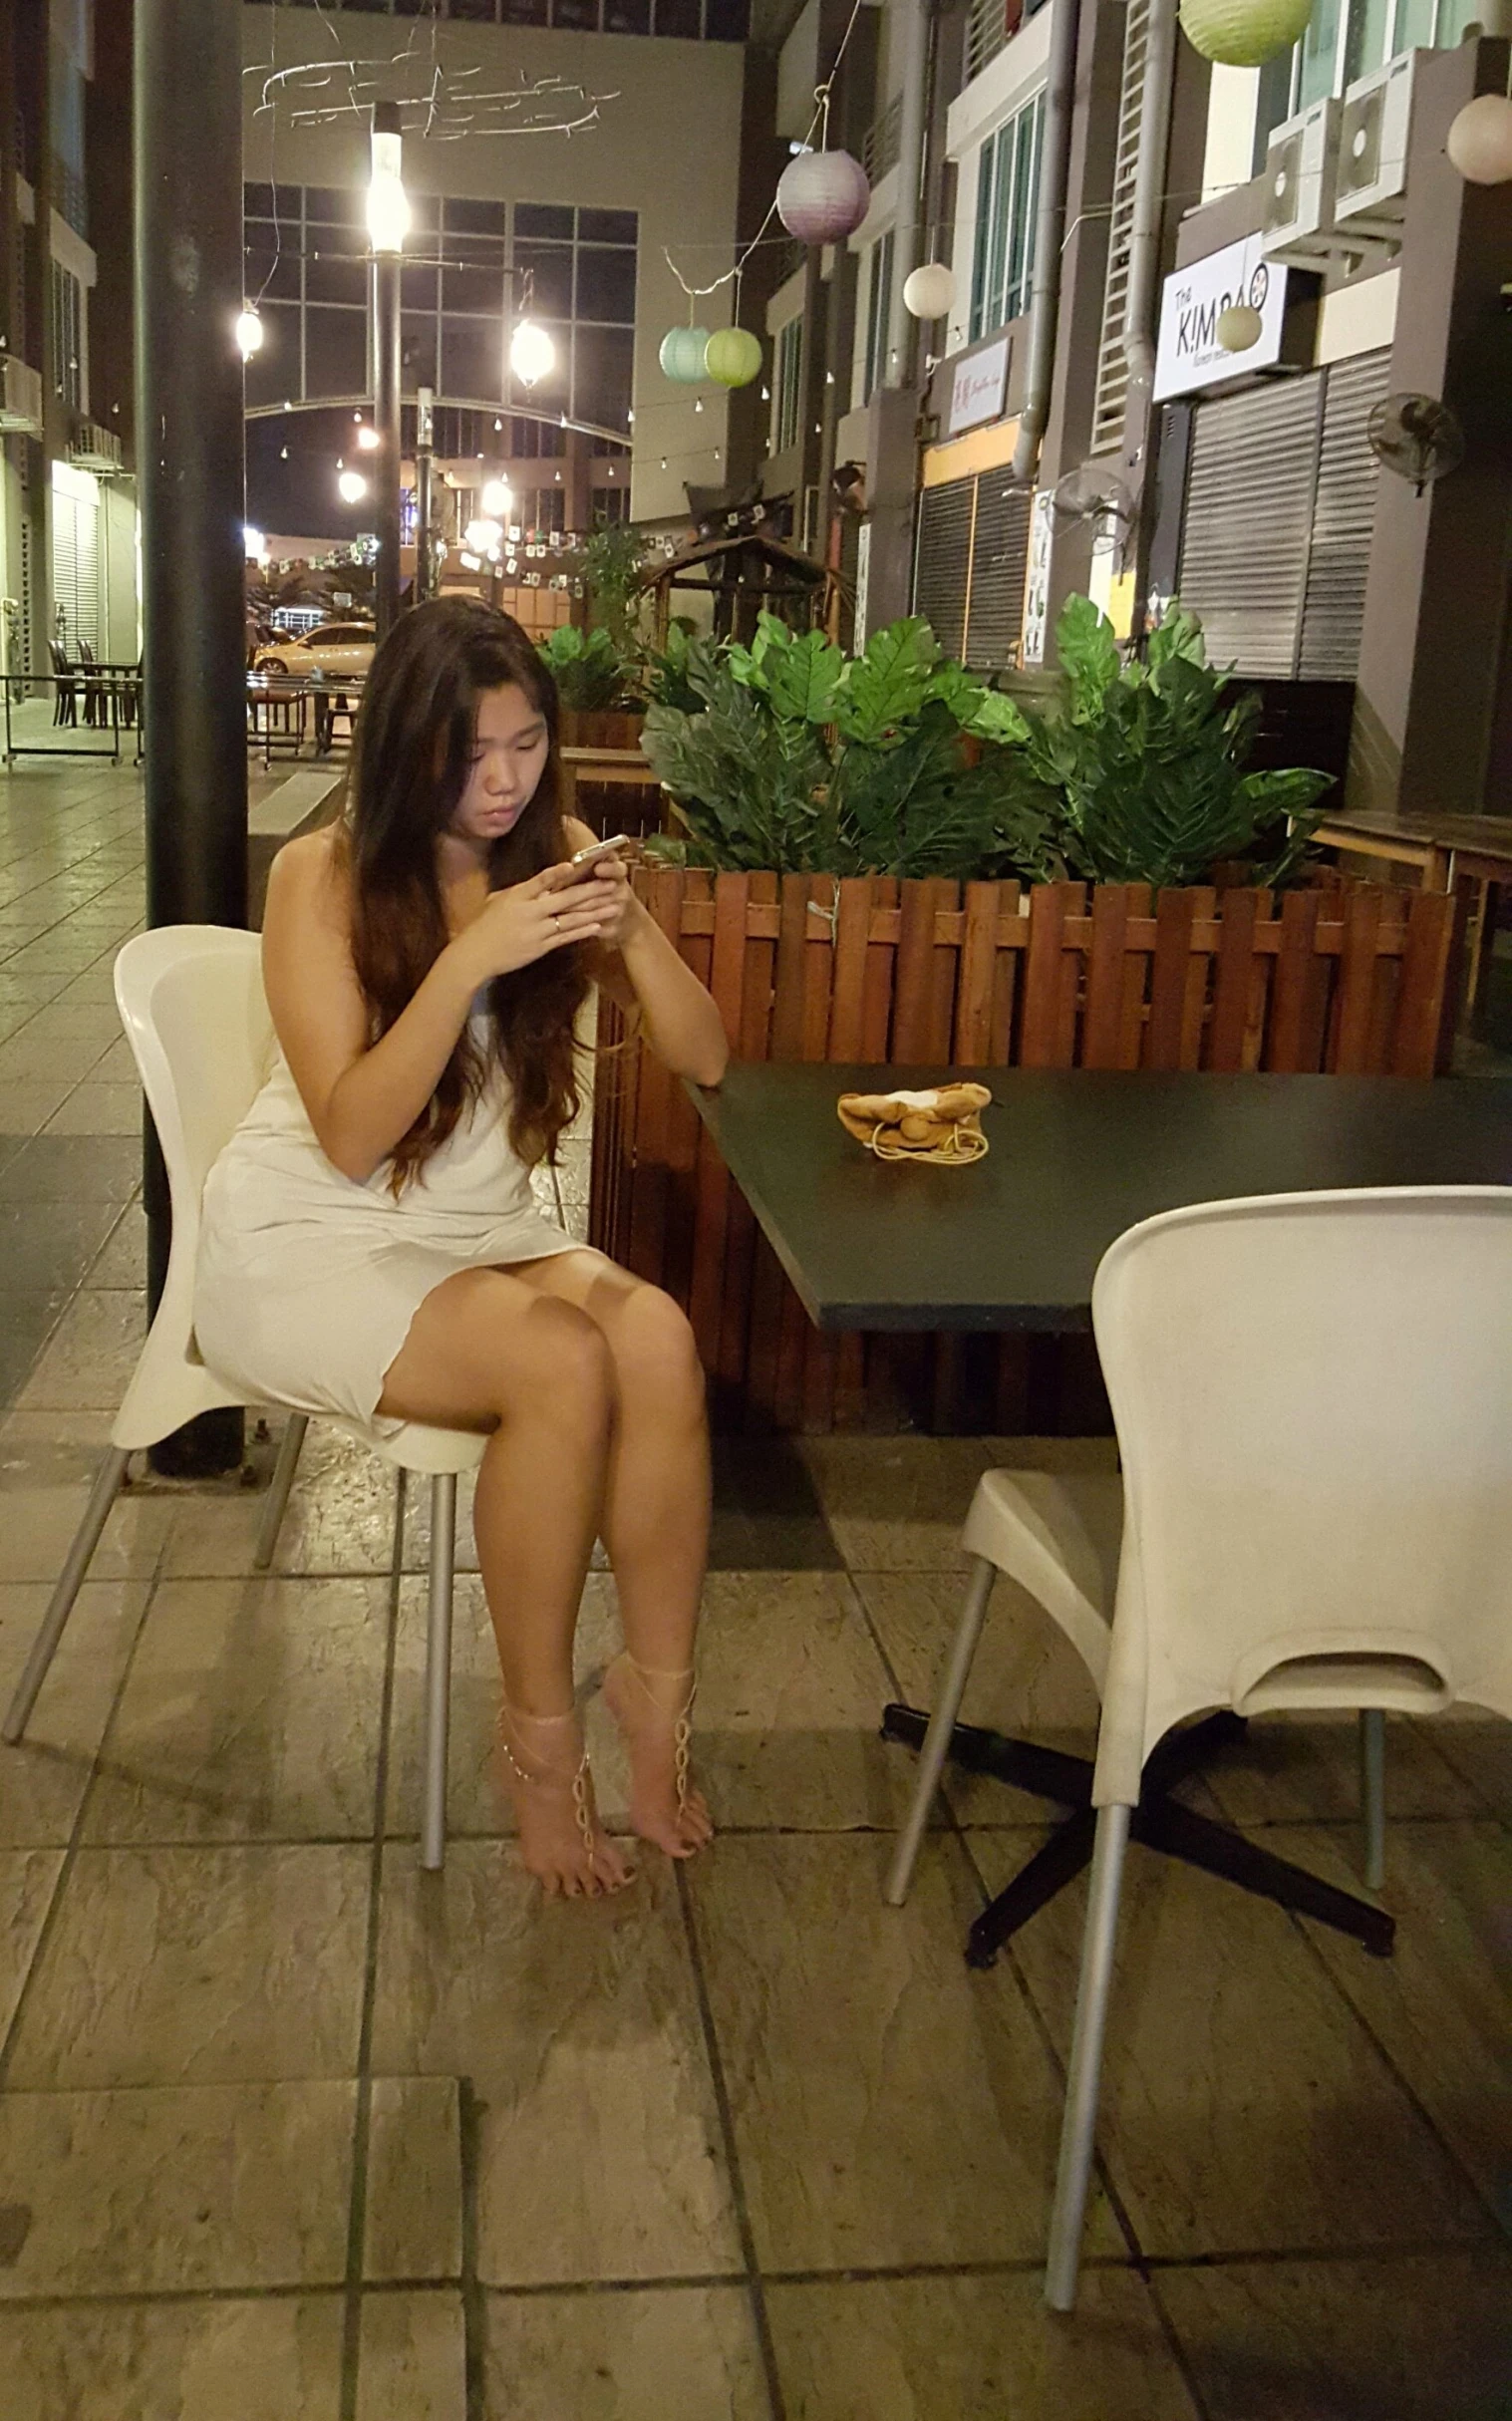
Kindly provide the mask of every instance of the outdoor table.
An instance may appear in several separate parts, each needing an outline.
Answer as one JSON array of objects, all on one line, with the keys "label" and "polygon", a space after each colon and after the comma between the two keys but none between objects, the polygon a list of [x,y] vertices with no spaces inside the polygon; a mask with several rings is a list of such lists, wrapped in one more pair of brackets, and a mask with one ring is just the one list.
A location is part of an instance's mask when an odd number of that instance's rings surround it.
[{"label": "outdoor table", "polygon": [[270,764],[275,754],[297,757],[301,754],[309,728],[311,689],[309,682],[253,673],[246,680],[249,721],[248,739],[253,749],[261,747],[264,764]]},{"label": "outdoor table", "polygon": [[[1139,1072],[733,1062],[719,1090],[688,1087],[702,1119],[815,1326],[824,1331],[1085,1331],[1096,1265],[1117,1236],[1146,1217],[1187,1204],[1261,1194],[1398,1185],[1512,1184],[1512,1086],[1494,1079],[1415,1081],[1390,1077]],[[1391,1949],[1392,1920],[1170,1798],[1171,1789],[1245,1726],[1227,1709],[1170,1735],[1150,1758],[1133,1836],[1351,1934],[1381,1956]],[[1008,1937],[1089,1861],[1092,1840],[1091,1763],[972,1726],[955,1727],[951,1757],[1076,1811],[972,1927],[968,1960],[985,1967]],[[844,1131],[835,1112],[838,1094],[925,1087],[951,1076],[984,1082],[995,1096],[982,1118],[990,1154],[964,1169],[880,1162]],[[920,1746],[929,1722],[924,1711],[890,1703],[883,1712],[883,1735]]]}]

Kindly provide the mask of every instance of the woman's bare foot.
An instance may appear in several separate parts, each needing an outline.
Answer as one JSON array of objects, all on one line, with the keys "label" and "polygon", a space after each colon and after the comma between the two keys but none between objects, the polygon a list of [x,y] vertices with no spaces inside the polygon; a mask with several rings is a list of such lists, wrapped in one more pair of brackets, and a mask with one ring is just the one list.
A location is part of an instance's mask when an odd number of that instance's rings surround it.
[{"label": "woman's bare foot", "polygon": [[501,1709],[498,1733],[502,1779],[517,1816],[522,1864],[541,1883],[545,1897],[608,1896],[621,1890],[633,1879],[633,1870],[599,1825],[580,1720],[576,1711],[541,1717],[516,1710],[505,1698]]},{"label": "woman's bare foot", "polygon": [[690,1716],[694,1693],[693,1671],[670,1672],[644,1666],[625,1651],[607,1667],[602,1692],[625,1740],[631,1765],[630,1822],[635,1833],[677,1859],[688,1858],[713,1838],[714,1827],[706,1801],[689,1783]]}]

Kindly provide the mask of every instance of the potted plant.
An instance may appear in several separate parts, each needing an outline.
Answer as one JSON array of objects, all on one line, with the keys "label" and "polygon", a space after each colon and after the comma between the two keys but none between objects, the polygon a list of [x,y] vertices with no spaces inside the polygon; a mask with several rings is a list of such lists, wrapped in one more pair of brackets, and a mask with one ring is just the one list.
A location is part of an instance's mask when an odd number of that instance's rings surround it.
[{"label": "potted plant", "polygon": [[[673,800],[679,831],[653,843],[635,881],[661,925],[716,996],[737,1055],[942,1067],[999,1065],[1432,1072],[1444,1064],[1454,942],[1453,904],[1446,896],[1308,882],[1305,851],[1327,780],[1313,771],[1251,771],[1254,708],[1206,658],[1194,618],[1173,613],[1137,663],[1123,661],[1108,624],[1081,598],[1061,616],[1058,692],[1022,709],[943,656],[925,623],[898,623],[849,661],[818,632],[796,637],[767,617],[750,650],[684,637],[653,670],[644,748]],[[813,1333],[681,1092],[604,1002],[593,1149],[590,1238],[688,1305],[723,1423],[783,1428],[891,1424],[900,1416],[992,1428],[1076,1421],[1046,1376],[1075,1360],[1024,1347],[822,1339]]]},{"label": "potted plant", "polygon": [[584,630],[563,624],[538,641],[538,653],[554,675],[561,708],[561,738],[564,746],[632,749],[639,743],[640,727],[632,670],[606,629]]}]

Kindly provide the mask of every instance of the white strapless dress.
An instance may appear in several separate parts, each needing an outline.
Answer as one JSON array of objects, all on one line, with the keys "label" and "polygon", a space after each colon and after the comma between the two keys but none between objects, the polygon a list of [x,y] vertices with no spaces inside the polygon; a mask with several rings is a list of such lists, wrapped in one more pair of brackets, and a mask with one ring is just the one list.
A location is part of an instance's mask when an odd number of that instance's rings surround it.
[{"label": "white strapless dress", "polygon": [[385,1378],[427,1294],[459,1269],[524,1262],[576,1249],[572,1238],[536,1207],[528,1170],[508,1142],[508,1079],[497,1067],[472,1110],[397,1199],[390,1190],[388,1162],[363,1184],[347,1178],[326,1158],[286,1061],[279,1052],[272,1073],[207,1178],[195,1282],[194,1327],[200,1355],[222,1376],[301,1411],[335,1413],[391,1432],[402,1423],[374,1416]]}]

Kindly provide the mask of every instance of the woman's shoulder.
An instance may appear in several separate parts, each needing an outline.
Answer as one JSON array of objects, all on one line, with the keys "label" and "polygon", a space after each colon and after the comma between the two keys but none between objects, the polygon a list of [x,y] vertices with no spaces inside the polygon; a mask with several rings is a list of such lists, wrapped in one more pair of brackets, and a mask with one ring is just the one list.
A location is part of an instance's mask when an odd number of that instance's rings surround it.
[{"label": "woman's shoulder", "polygon": [[269,873],[268,904],[272,910],[313,909],[345,926],[348,920],[349,891],[343,830],[339,824],[330,824],[286,842],[275,854]]}]

